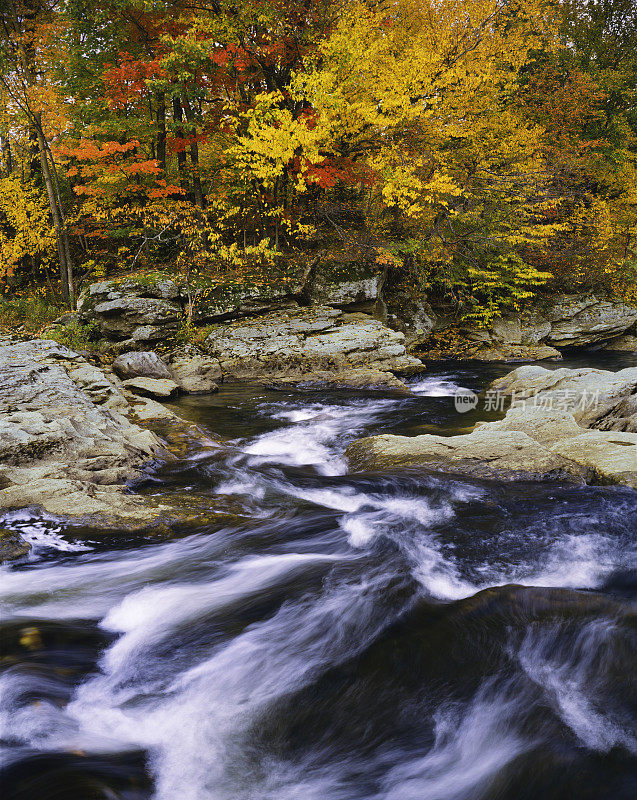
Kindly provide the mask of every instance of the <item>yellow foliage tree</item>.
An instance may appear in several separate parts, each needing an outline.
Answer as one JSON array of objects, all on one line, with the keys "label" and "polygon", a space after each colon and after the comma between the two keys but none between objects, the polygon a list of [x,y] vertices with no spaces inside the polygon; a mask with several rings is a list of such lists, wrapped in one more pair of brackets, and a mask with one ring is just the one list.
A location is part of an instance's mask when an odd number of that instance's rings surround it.
[{"label": "yellow foliage tree", "polygon": [[24,183],[16,176],[0,177],[0,285],[13,274],[17,267],[27,258],[32,264],[35,259],[47,266],[55,258],[56,246],[55,232],[51,227],[47,200],[33,185]]}]

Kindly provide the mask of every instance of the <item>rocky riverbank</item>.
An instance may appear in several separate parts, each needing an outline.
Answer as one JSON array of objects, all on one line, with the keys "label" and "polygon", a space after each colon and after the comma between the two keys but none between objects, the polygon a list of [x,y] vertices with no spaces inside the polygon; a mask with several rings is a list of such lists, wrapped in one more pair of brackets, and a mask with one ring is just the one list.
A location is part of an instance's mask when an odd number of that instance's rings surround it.
[{"label": "rocky riverbank", "polygon": [[595,347],[637,353],[637,308],[619,300],[586,294],[538,297],[531,309],[494,318],[486,328],[462,322],[452,310],[386,288],[383,272],[366,273],[356,265],[337,266],[328,262],[319,264],[277,287],[245,285],[191,285],[181,278],[161,274],[98,282],[86,288],[79,300],[79,321],[92,326],[104,351],[116,355],[133,351],[168,350],[167,343],[180,339],[188,315],[202,348],[198,354],[212,357],[216,364],[205,369],[218,380],[265,380],[270,377],[283,378],[288,382],[322,380],[328,385],[340,379],[348,386],[346,372],[368,369],[386,376],[354,374],[349,385],[388,385],[397,376],[422,368],[422,362],[446,359],[522,362],[559,359],[572,348]]},{"label": "rocky riverbank", "polygon": [[[201,448],[218,446],[213,441],[158,403],[133,393],[117,376],[93,365],[80,355],[51,341],[35,340],[0,345],[0,508],[5,509],[34,506],[49,514],[97,523],[104,527],[122,530],[161,527],[177,515],[168,505],[130,493],[127,486],[143,477],[147,468],[174,458],[181,437],[197,438]],[[159,437],[151,427],[167,428],[173,436]]]}]

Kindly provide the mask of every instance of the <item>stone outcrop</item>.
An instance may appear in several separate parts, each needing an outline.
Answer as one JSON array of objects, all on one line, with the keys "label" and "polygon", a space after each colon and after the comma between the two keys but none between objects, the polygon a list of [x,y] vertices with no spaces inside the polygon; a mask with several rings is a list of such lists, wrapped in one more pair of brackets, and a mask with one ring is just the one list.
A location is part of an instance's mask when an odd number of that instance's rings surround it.
[{"label": "stone outcrop", "polygon": [[511,395],[512,404],[502,421],[478,423],[470,434],[447,437],[428,435],[409,437],[386,435],[364,438],[350,445],[346,453],[352,469],[369,470],[417,466],[489,478],[504,478],[585,480],[600,484],[618,484],[637,488],[637,368],[622,370],[616,373],[592,369],[569,370],[565,369],[550,370],[537,366],[523,366],[491,384],[490,391]]},{"label": "stone outcrop", "polygon": [[604,344],[605,349],[618,352],[633,353],[637,355],[637,335],[627,334]]},{"label": "stone outcrop", "polygon": [[299,381],[329,382],[332,376],[340,376],[343,385],[347,385],[346,374],[363,369],[372,370],[379,376],[384,373],[387,382],[395,384],[395,374],[408,374],[420,371],[424,368],[422,362],[406,353],[403,334],[390,329],[372,317],[359,313],[349,314],[328,305],[308,308],[299,307],[273,313],[252,319],[221,325],[210,333],[205,342],[205,350],[220,363],[224,380],[257,380],[265,382],[284,378]]},{"label": "stone outcrop", "polygon": [[578,298],[564,297],[544,310],[544,315],[552,327],[545,340],[548,344],[557,347],[581,347],[609,340],[628,330],[637,320],[637,309],[627,304],[600,299],[594,296]]},{"label": "stone outcrop", "polygon": [[20,508],[35,505],[52,514],[76,518],[85,516],[125,528],[135,528],[159,521],[166,509],[150,499],[142,499],[127,492],[124,482],[139,478],[146,463],[169,457],[159,437],[134,422],[135,408],[118,380],[90,364],[77,354],[50,341],[36,340],[0,346],[0,508]]},{"label": "stone outcrop", "polygon": [[[637,348],[637,309],[625,303],[592,295],[563,295],[551,300],[539,296],[532,310],[496,317],[486,329],[459,323],[456,309],[431,306],[424,297],[415,298],[401,286],[385,289],[386,270],[380,266],[322,256],[308,266],[286,267],[279,280],[271,279],[265,286],[245,280],[222,283],[195,277],[189,279],[158,273],[99,282],[88,287],[79,297],[79,321],[93,325],[107,350],[121,354],[133,351],[150,351],[174,338],[185,322],[189,307],[194,324],[232,325],[237,321],[279,314],[285,327],[285,312],[296,314],[301,305],[316,316],[328,307],[339,313],[363,312],[405,335],[404,343],[409,352],[418,350],[425,359],[450,358],[518,362],[560,359],[562,348],[605,346],[629,353]],[[185,391],[204,391],[203,386],[211,382],[210,369],[200,363],[193,372],[181,358],[181,367],[189,374],[179,383]],[[444,334],[454,329],[457,335],[446,338]],[[197,388],[187,390],[186,382]]]},{"label": "stone outcrop", "polygon": [[360,262],[337,262],[327,259],[318,261],[309,274],[307,285],[304,292],[306,298],[311,304],[341,307],[364,304],[372,304],[380,299],[385,278],[386,271],[374,265],[361,264]]},{"label": "stone outcrop", "polygon": [[491,384],[490,389],[512,397],[514,404],[530,407],[544,407],[571,413],[579,425],[607,430],[637,431],[637,367],[624,369],[617,372],[588,368],[551,370],[538,366],[529,365],[520,367]]},{"label": "stone outcrop", "polygon": [[119,350],[143,350],[151,343],[164,339],[176,330],[185,319],[187,305],[193,300],[193,320],[198,323],[214,322],[226,319],[253,315],[274,308],[285,307],[295,302],[303,293],[307,276],[300,268],[298,273],[267,286],[251,284],[247,281],[235,283],[206,285],[200,278],[189,281],[180,276],[169,276],[159,273],[123,279],[113,279],[92,284],[78,297],[79,318],[98,327],[101,337],[116,343]]},{"label": "stone outcrop", "polygon": [[[596,346],[628,352],[637,352],[637,338],[629,332],[637,321],[637,308],[622,302],[600,298],[593,295],[563,295],[551,300],[539,298],[533,310],[495,318],[487,329],[460,325],[456,342],[440,346],[432,339],[424,343],[423,357],[435,359],[446,358],[472,359],[484,361],[521,361],[556,360],[560,358],[562,349]],[[433,320],[431,330],[441,332],[455,323],[443,316]]]}]

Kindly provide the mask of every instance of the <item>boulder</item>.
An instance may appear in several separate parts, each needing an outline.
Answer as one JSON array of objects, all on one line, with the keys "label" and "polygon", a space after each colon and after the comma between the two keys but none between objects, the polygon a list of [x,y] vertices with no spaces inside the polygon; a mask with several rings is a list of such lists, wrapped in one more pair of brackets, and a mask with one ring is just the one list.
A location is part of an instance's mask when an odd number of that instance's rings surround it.
[{"label": "boulder", "polygon": [[83,318],[97,324],[102,335],[108,338],[120,339],[129,337],[141,327],[146,328],[160,326],[165,329],[168,325],[174,327],[183,314],[181,308],[177,303],[155,298],[123,297],[96,304],[91,312],[83,313]]},{"label": "boulder", "polygon": [[[175,328],[183,314],[178,283],[161,273],[151,273],[135,278],[116,279],[94,283],[82,292],[78,300],[78,309],[81,320],[96,325],[104,338],[115,340],[130,339],[134,342],[144,342],[156,340],[162,337],[166,331]],[[129,349],[141,349],[133,345]]]},{"label": "boulder", "polygon": [[134,393],[146,397],[164,399],[168,399],[175,396],[179,393],[179,386],[173,379],[158,379],[145,377],[129,378],[123,382],[123,386]]},{"label": "boulder", "polygon": [[395,374],[407,374],[424,369],[422,362],[406,353],[403,334],[390,329],[377,320],[362,313],[348,314],[327,305],[307,308],[295,308],[273,313],[249,320],[221,325],[208,336],[204,345],[207,352],[220,363],[224,380],[255,380],[271,382],[275,379],[288,378],[300,381],[326,381],[326,374],[339,375],[357,368]]},{"label": "boulder", "polygon": [[218,382],[222,380],[222,370],[218,359],[208,356],[196,347],[192,345],[186,345],[172,351],[166,358],[173,378],[178,384],[181,390],[187,393],[194,394],[210,393],[218,391]]},{"label": "boulder", "polygon": [[0,508],[23,508],[35,504],[50,513],[76,518],[86,515],[99,518],[100,523],[130,528],[137,528],[159,520],[166,511],[161,505],[129,494],[123,483],[141,477],[145,465],[156,459],[169,457],[158,436],[131,421],[132,409],[116,378],[107,375],[77,354],[51,341],[35,340],[0,345]]},{"label": "boulder", "polygon": [[395,468],[420,467],[470,475],[481,478],[518,479],[534,480],[551,478],[582,482],[585,471],[582,467],[543,446],[524,432],[478,429],[469,434],[449,437],[426,434],[414,437],[383,435],[368,437],[356,441],[347,448],[346,455],[351,468],[355,470],[375,471]]},{"label": "boulder", "polygon": [[112,369],[120,378],[124,379],[142,377],[157,379],[167,379],[171,380],[172,376],[170,371],[162,359],[154,351],[142,351],[140,352],[128,352],[120,355],[112,362]]}]

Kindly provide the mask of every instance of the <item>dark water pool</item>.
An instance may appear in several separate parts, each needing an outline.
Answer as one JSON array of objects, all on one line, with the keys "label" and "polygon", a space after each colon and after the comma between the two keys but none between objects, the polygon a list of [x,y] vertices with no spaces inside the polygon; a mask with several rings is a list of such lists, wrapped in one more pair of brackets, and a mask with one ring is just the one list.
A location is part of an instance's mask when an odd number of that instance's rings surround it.
[{"label": "dark water pool", "polygon": [[[417,398],[356,392],[285,393],[229,386],[216,396],[182,399],[179,412],[222,436],[232,448],[191,457],[158,472],[140,492],[188,496],[204,507],[235,510],[170,541],[66,529],[56,521],[17,512],[2,520],[35,543],[29,560],[0,569],[4,655],[0,667],[0,730],[3,800],[143,800],[521,800],[628,800],[637,796],[636,565],[637,492],[617,487],[576,487],[559,484],[482,482],[420,471],[347,475],[341,453],[350,441],[368,433],[458,432],[495,412],[456,413],[452,396],[458,385],[477,390],[511,366],[442,365],[415,381]],[[631,365],[629,357],[586,354],[568,363],[616,369]]]}]

